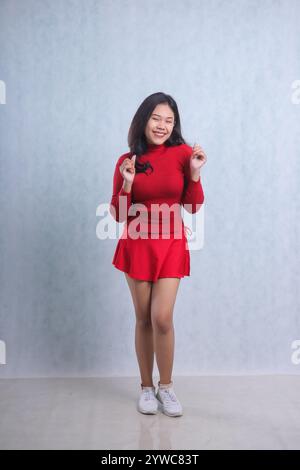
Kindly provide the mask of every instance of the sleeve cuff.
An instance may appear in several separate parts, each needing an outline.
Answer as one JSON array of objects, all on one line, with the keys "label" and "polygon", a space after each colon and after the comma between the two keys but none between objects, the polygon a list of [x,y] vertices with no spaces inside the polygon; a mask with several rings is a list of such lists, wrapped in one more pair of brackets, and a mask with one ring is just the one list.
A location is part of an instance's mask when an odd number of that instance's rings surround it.
[{"label": "sleeve cuff", "polygon": [[201,176],[198,177],[200,178],[196,181],[194,181],[194,180],[190,178],[189,181],[190,184],[192,185],[196,185],[200,183],[201,181]]},{"label": "sleeve cuff", "polygon": [[131,196],[131,190],[130,192],[126,192],[122,186],[121,189],[119,193],[119,195]]}]

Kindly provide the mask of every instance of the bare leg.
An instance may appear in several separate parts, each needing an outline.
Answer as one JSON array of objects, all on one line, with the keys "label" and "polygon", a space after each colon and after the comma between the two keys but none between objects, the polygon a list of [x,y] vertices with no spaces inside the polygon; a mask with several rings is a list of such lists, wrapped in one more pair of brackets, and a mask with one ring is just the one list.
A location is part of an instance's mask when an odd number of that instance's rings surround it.
[{"label": "bare leg", "polygon": [[172,379],[172,373],[174,354],[174,345],[175,339],[173,321],[173,311],[177,293],[180,282],[180,278],[161,278],[153,283],[151,301],[151,316],[153,328],[154,347],[156,356],[156,359],[160,375],[160,383],[165,384],[169,384]]},{"label": "bare leg", "polygon": [[130,289],[131,294],[135,310],[136,319],[135,334],[135,346],[141,377],[141,383],[145,386],[153,386],[153,380],[152,376],[153,372],[154,355],[153,340],[153,332],[151,320],[151,299],[152,281],[144,281],[133,279],[125,272],[125,276]]}]

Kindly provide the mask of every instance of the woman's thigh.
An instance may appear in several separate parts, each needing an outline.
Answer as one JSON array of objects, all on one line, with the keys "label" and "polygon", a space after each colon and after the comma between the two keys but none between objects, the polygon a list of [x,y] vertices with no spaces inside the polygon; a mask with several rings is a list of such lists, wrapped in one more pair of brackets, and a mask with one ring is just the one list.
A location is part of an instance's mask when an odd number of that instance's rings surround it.
[{"label": "woman's thigh", "polygon": [[143,281],[135,279],[131,277],[126,273],[124,273],[130,290],[135,310],[136,317],[139,322],[147,324],[147,323],[151,323],[151,303],[152,281]]}]

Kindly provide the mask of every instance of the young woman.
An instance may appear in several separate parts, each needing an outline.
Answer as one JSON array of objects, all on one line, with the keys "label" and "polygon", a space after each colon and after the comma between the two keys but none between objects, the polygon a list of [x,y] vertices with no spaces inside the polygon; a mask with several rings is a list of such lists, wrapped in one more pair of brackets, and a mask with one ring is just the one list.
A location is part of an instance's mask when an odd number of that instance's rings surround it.
[{"label": "young woman", "polygon": [[[183,412],[181,404],[175,394],[172,378],[174,346],[173,310],[181,277],[190,276],[190,255],[180,210],[181,205],[190,213],[198,211],[203,203],[204,197],[199,170],[208,159],[199,144],[192,147],[185,142],[181,134],[180,118],[176,102],[170,95],[159,92],[150,95],[141,103],[132,120],[128,135],[128,142],[130,151],[120,156],[116,164],[113,180],[113,193],[109,210],[117,222],[125,222],[124,231],[117,244],[112,263],[117,269],[123,271],[131,293],[136,318],[135,337],[135,346],[141,377],[141,390],[137,406],[138,411],[148,414],[156,414],[160,402],[164,413],[169,416],[181,416]],[[156,394],[152,379],[154,352],[160,376]],[[168,210],[169,218],[167,222],[164,213],[161,220],[162,207]]]}]

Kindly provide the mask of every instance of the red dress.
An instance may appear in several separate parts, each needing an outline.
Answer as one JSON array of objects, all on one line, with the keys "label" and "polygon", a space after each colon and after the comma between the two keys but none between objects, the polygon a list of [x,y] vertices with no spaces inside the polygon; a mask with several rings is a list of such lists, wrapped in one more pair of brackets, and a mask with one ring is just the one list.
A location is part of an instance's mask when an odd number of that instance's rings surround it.
[{"label": "red dress", "polygon": [[[124,159],[133,157],[131,151],[120,156],[116,164],[113,181],[113,192],[111,200],[111,213],[117,222],[125,222],[123,233],[117,244],[112,263],[118,269],[126,273],[133,278],[141,280],[154,281],[163,277],[179,277],[190,276],[190,255],[183,222],[180,211],[182,204],[189,213],[194,213],[199,210],[204,200],[204,196],[201,179],[196,182],[190,178],[190,159],[193,148],[186,144],[168,147],[164,144],[157,145],[150,144],[146,153],[141,156],[139,161],[143,163],[148,161],[154,170],[147,168],[146,173],[136,173],[133,182],[131,192],[127,193],[122,187],[124,181],[119,168]],[[162,214],[162,207],[166,207],[166,219]]]}]

